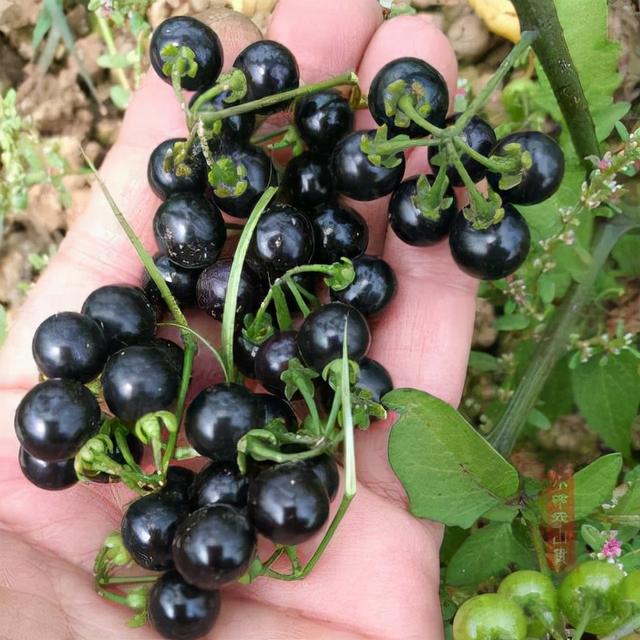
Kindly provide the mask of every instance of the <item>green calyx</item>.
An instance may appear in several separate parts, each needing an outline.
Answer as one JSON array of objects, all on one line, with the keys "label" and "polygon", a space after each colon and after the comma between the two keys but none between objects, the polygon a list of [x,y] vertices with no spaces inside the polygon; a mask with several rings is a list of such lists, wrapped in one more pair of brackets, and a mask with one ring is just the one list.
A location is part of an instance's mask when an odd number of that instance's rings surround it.
[{"label": "green calyx", "polygon": [[416,81],[406,81],[402,79],[398,79],[385,87],[383,94],[384,106],[386,115],[390,117],[394,117],[394,125],[401,128],[407,128],[411,125],[412,121],[410,117],[402,108],[400,103],[401,99],[407,96],[411,98],[414,110],[423,118],[427,118],[432,111],[432,107],[426,95],[423,85]]},{"label": "green calyx", "polygon": [[498,156],[493,155],[488,158],[489,162],[494,165],[493,171],[501,174],[499,185],[500,190],[508,190],[520,184],[526,171],[530,169],[532,165],[532,158],[530,152],[523,150],[520,144],[516,143],[512,143],[504,146],[504,155]]},{"label": "green calyx", "polygon": [[[368,158],[373,165],[388,168],[392,168],[398,166],[402,161],[402,156],[397,155],[397,152],[387,153],[381,150],[381,146],[389,142],[388,135],[388,128],[385,124],[377,129],[373,138],[365,134],[362,135],[360,145],[361,150]],[[409,136],[395,136],[392,140],[397,143],[408,142]],[[398,151],[402,151],[401,147]]]},{"label": "green calyx", "polygon": [[235,163],[231,157],[224,156],[212,161],[208,175],[209,184],[213,187],[215,194],[219,197],[237,197],[243,194],[249,185],[246,179],[247,173],[245,166],[241,163]]},{"label": "green calyx", "polygon": [[161,51],[160,55],[163,62],[162,71],[167,77],[171,77],[175,75],[180,78],[187,76],[193,79],[198,72],[198,64],[196,61],[194,52],[191,48],[184,46],[179,46],[172,43],[166,45]]},{"label": "green calyx", "polygon": [[277,150],[290,147],[293,155],[296,156],[300,155],[304,150],[304,144],[302,138],[301,138],[297,129],[294,125],[290,125],[286,130],[283,137],[278,141],[268,145],[268,148],[272,150]]},{"label": "green calyx", "polygon": [[473,192],[469,191],[470,199],[470,204],[463,209],[463,214],[476,230],[485,230],[501,221],[504,217],[505,211],[502,205],[502,201],[499,195],[491,191],[486,199],[477,191]]},{"label": "green calyx", "polygon": [[453,197],[445,193],[449,184],[445,169],[441,168],[438,173],[435,181],[431,184],[426,175],[421,175],[418,179],[416,185],[416,192],[412,199],[413,204],[425,218],[436,221],[440,219],[442,211],[446,211],[453,204]]}]

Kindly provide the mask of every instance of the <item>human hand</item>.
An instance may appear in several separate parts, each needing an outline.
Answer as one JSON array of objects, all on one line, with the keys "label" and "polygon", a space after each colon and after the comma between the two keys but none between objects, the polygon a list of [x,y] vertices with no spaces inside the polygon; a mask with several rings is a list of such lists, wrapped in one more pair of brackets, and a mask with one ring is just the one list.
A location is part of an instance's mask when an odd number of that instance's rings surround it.
[{"label": "human hand", "polygon": [[[14,410],[25,392],[38,381],[29,349],[36,326],[55,310],[78,310],[90,291],[107,283],[139,282],[143,269],[99,191],[94,190],[88,210],[77,220],[21,310],[0,357],[1,384],[0,389],[0,518],[0,637],[61,639],[142,640],[158,637],[152,629],[127,630],[125,609],[100,600],[93,591],[92,562],[107,532],[119,527],[123,507],[133,496],[118,485],[79,485],[62,493],[46,493],[30,485],[22,476],[16,460],[18,447],[12,427]],[[225,589],[221,614],[211,637],[248,640],[260,638],[350,639],[365,637],[438,640],[443,637],[438,595],[438,553],[442,531],[438,525],[417,520],[407,513],[404,496],[388,465],[386,449],[389,423],[375,425],[357,440],[358,494],[323,558],[310,576],[299,583],[283,583],[262,578],[249,586],[239,585]],[[373,356],[389,369],[397,387],[408,386],[424,389],[456,405],[460,399],[473,323],[475,283],[456,268],[445,242],[429,249],[407,246],[385,229],[388,197],[372,203],[350,203],[366,217],[370,226],[369,253],[380,255],[393,266],[399,280],[398,295],[374,326]],[[447,39],[422,16],[399,17],[383,24],[377,0],[281,0],[266,35],[290,47],[299,62],[302,79],[308,83],[355,68],[364,92],[381,64],[405,54],[426,59],[441,71],[455,94],[456,62]],[[150,73],[127,113],[120,137],[101,169],[104,180],[146,247],[153,247],[152,218],[158,202],[146,184],[146,163],[151,150],[164,139],[184,135],[184,120],[170,88]],[[248,33],[212,24],[223,40],[227,67],[247,43]],[[424,171],[426,164],[424,149],[409,153],[407,176]],[[214,364],[201,359],[195,371],[201,380],[216,376]],[[373,125],[368,112],[357,113],[357,129]],[[207,333],[215,329],[209,320]]]}]

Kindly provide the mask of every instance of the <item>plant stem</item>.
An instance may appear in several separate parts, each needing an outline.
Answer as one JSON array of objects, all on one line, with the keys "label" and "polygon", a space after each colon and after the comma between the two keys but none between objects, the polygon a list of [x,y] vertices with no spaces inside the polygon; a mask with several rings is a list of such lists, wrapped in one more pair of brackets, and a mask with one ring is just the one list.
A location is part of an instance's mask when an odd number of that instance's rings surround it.
[{"label": "plant stem", "polygon": [[240,236],[233,260],[228,281],[223,315],[221,341],[222,357],[224,361],[229,381],[235,380],[236,376],[233,353],[234,333],[236,322],[237,299],[242,271],[245,259],[253,233],[262,214],[278,190],[277,187],[269,187],[264,192],[253,209]]},{"label": "plant stem", "polygon": [[[118,53],[111,30],[107,22],[104,18],[101,11],[96,11],[94,15],[95,15],[100,31],[108,51],[111,56],[116,56]],[[125,73],[122,68],[115,68],[113,70],[120,84],[127,92],[131,92],[131,86]]]},{"label": "plant stem", "polygon": [[174,93],[180,105],[182,112],[188,115],[188,109],[182,89],[181,82],[182,74],[184,70],[184,58],[179,58],[174,65],[171,72],[171,82]]},{"label": "plant stem", "polygon": [[554,0],[513,0],[523,31],[537,31],[538,38],[533,44],[533,48],[548,78],[568,127],[575,149],[585,168],[589,168],[589,163],[585,158],[590,155],[600,155],[595,129],[586,98],[576,69],[573,63],[556,10]]},{"label": "plant stem", "polygon": [[350,71],[317,83],[306,85],[284,92],[265,97],[259,100],[252,101],[237,105],[208,114],[200,114],[201,119],[207,124],[211,124],[217,120],[253,111],[261,108],[275,105],[295,98],[338,86],[343,85],[356,85],[358,82],[358,78],[354,71]]},{"label": "plant stem", "polygon": [[258,145],[262,143],[284,134],[288,131],[291,125],[287,125],[276,129],[270,132],[256,136],[251,138],[250,143],[254,145]]},{"label": "plant stem", "polygon": [[637,614],[628,621],[623,625],[610,634],[602,638],[602,640],[621,640],[631,634],[640,629],[640,614]]},{"label": "plant stem", "polygon": [[99,587],[97,587],[96,590],[99,596],[103,597],[108,600],[115,603],[129,607],[126,596],[120,595],[106,590]]},{"label": "plant stem", "polygon": [[413,104],[413,98],[408,95],[404,95],[398,102],[398,109],[402,111],[416,124],[432,135],[439,137],[444,134],[445,130],[434,125],[420,115]]},{"label": "plant stem", "polygon": [[495,173],[517,171],[521,166],[520,162],[515,158],[506,158],[499,162],[494,161],[478,152],[470,146],[460,137],[457,137],[453,139],[455,146],[459,147],[460,150],[474,160],[485,167],[490,171]]},{"label": "plant stem", "polygon": [[505,411],[497,424],[487,437],[488,441],[504,456],[508,456],[512,450],[541,391],[556,362],[565,351],[570,334],[582,317],[582,310],[591,298],[593,285],[609,254],[619,238],[627,231],[639,224],[623,217],[616,217],[604,224],[598,231],[593,243],[591,265],[581,281],[571,288],[545,331],[529,364]]},{"label": "plant stem", "polygon": [[[470,121],[474,115],[476,115],[488,100],[493,92],[499,85],[525,50],[533,43],[538,35],[537,33],[529,31],[527,27],[523,23],[523,30],[520,41],[516,44],[478,95],[473,100],[451,129],[451,136],[455,136],[460,135],[464,128]],[[536,0],[521,0],[521,2],[534,1]],[[552,4],[553,0],[549,0]]]},{"label": "plant stem", "polygon": [[99,584],[104,585],[132,584],[137,583],[152,583],[158,580],[159,575],[148,575],[146,576],[117,576],[113,577],[109,576],[104,577],[97,580]]},{"label": "plant stem", "polygon": [[532,520],[526,520],[526,522],[530,538],[532,542],[538,563],[540,572],[550,577],[551,572],[547,561],[544,542],[538,524]]}]

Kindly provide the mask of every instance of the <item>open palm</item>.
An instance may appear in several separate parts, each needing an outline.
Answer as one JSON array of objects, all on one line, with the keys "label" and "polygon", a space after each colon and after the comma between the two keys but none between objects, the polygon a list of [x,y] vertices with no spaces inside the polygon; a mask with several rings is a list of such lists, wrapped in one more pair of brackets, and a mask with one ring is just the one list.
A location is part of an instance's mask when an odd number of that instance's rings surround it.
[{"label": "open palm", "polygon": [[[95,596],[91,571],[93,559],[106,534],[119,526],[123,507],[133,496],[120,486],[80,485],[60,493],[42,492],[23,479],[17,463],[17,444],[12,427],[14,410],[23,395],[38,379],[30,353],[31,336],[40,321],[57,310],[78,310],[90,291],[106,283],[139,282],[142,268],[100,193],[95,190],[88,210],[78,219],[17,317],[0,361],[0,638],[29,639],[145,640],[158,637],[152,629],[128,630],[124,623],[128,612]],[[211,637],[223,639],[352,638],[441,639],[442,630],[438,597],[438,556],[441,528],[415,519],[406,510],[403,495],[388,466],[386,453],[388,424],[375,425],[357,440],[358,494],[330,546],[313,573],[304,582],[284,583],[262,578],[250,586],[234,586],[224,591],[221,616]],[[399,281],[399,292],[390,307],[374,324],[372,355],[391,371],[396,386],[420,387],[456,405],[460,397],[473,322],[475,283],[456,269],[445,243],[429,249],[409,247],[386,231],[386,198],[369,204],[352,203],[368,220],[370,227],[369,253],[380,255],[394,267]],[[453,94],[456,77],[456,62],[446,38],[422,16],[400,17],[383,24],[377,0],[280,0],[267,35],[291,48],[299,61],[302,80],[310,82],[356,68],[364,91],[380,66],[395,57],[410,55],[426,59],[443,73]],[[144,243],[153,249],[152,218],[158,202],[146,184],[146,164],[150,151],[162,140],[184,134],[184,122],[170,87],[150,74],[128,111],[119,140],[102,167],[103,178]],[[228,67],[249,36],[224,22],[213,26],[222,38]],[[408,156],[407,176],[425,171],[425,153],[417,151]],[[202,361],[195,368],[199,379],[210,382],[216,374],[213,364]],[[357,114],[358,129],[372,125],[368,112]],[[205,330],[210,335],[217,329],[210,321]]]}]

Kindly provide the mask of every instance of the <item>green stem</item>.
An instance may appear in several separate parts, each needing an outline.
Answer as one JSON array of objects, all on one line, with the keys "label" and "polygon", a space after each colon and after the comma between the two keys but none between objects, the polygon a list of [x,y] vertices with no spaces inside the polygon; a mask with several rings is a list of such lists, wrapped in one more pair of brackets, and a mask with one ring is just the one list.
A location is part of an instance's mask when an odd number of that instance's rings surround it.
[{"label": "green stem", "polygon": [[297,304],[299,309],[305,318],[310,314],[310,310],[304,299],[301,294],[295,281],[288,279],[287,281],[287,285],[293,296]]},{"label": "green stem", "polygon": [[623,625],[614,631],[610,634],[602,638],[602,640],[622,640],[636,631],[640,629],[640,614],[637,614],[628,621]]},{"label": "green stem", "polygon": [[277,192],[277,187],[269,187],[264,192],[253,209],[242,231],[235,253],[228,281],[223,315],[221,340],[222,344],[222,354],[229,380],[235,380],[236,376],[233,353],[234,332],[236,321],[237,299],[242,271],[245,259],[253,233],[263,212]]},{"label": "green stem", "polygon": [[541,338],[536,351],[530,359],[529,364],[505,411],[497,424],[487,437],[488,441],[505,457],[510,454],[543,387],[556,362],[566,350],[570,335],[583,316],[583,309],[591,299],[593,285],[614,245],[621,236],[639,224],[623,217],[616,217],[604,224],[598,231],[594,241],[590,266],[580,283],[576,283],[569,291]]},{"label": "green stem", "polygon": [[189,117],[189,124],[193,126],[194,120],[194,115],[200,115],[199,112],[203,105],[207,102],[218,96],[225,88],[221,85],[215,85],[215,86],[202,93],[196,100],[191,107]]},{"label": "green stem", "polygon": [[307,95],[338,86],[343,85],[356,85],[358,82],[358,77],[353,70],[317,83],[306,85],[284,92],[265,97],[259,100],[252,101],[237,105],[208,114],[200,114],[202,119],[206,124],[210,124],[218,120],[237,115],[254,111],[261,108],[275,105],[302,96]]},{"label": "green stem", "polygon": [[564,36],[563,30],[558,18],[554,0],[513,0],[523,31],[535,31],[539,37],[533,44],[533,48],[548,78],[568,127],[577,155],[582,161],[586,169],[590,171],[590,163],[586,158],[590,155],[600,155],[598,142],[588,103]]},{"label": "green stem", "polygon": [[410,148],[439,146],[442,140],[429,137],[395,141],[392,139],[386,142],[382,142],[374,146],[374,153],[384,156],[390,155],[401,152]]},{"label": "green stem", "polygon": [[342,404],[342,384],[340,387],[336,389],[332,403],[329,415],[326,422],[325,429],[325,437],[329,438],[335,426],[340,408]]},{"label": "green stem", "polygon": [[256,136],[255,136],[250,139],[250,143],[254,145],[258,145],[262,143],[284,134],[288,131],[291,125],[287,125],[276,129],[270,132]]},{"label": "green stem", "polygon": [[117,445],[127,465],[131,467],[136,473],[143,474],[142,470],[133,458],[128,445],[124,429],[116,428],[113,433]]},{"label": "green stem", "polygon": [[129,607],[126,595],[125,596],[108,591],[97,586],[96,589],[98,595],[112,602]]},{"label": "green stem", "polygon": [[441,137],[445,134],[445,130],[434,125],[419,114],[414,105],[412,96],[404,95],[398,102],[398,109],[402,111],[416,124],[432,135],[437,137]]},{"label": "green stem", "polygon": [[[464,128],[471,120],[482,108],[496,89],[504,79],[515,63],[536,39],[538,34],[530,31],[523,25],[520,41],[516,44],[506,57],[481,91],[472,101],[450,130],[451,137],[460,135]],[[526,2],[531,0],[521,0],[521,2]],[[552,3],[554,0],[548,0]]]},{"label": "green stem", "polygon": [[184,69],[184,58],[179,58],[173,66],[171,73],[171,82],[174,93],[181,107],[182,113],[187,114],[188,110],[181,84],[181,80]]},{"label": "green stem", "polygon": [[494,161],[478,152],[470,146],[459,136],[453,139],[454,144],[464,153],[477,162],[485,167],[490,171],[495,173],[508,172],[515,172],[521,168],[521,164],[517,158],[506,158],[498,162]]},{"label": "green stem", "polygon": [[[101,11],[96,11],[94,15],[95,15],[100,31],[108,51],[111,56],[116,56],[118,51],[114,41],[112,33],[108,23],[104,18]],[[131,92],[131,86],[125,73],[122,68],[115,68],[113,70],[120,84],[127,92]]]},{"label": "green stem", "polygon": [[527,520],[526,523],[530,538],[532,542],[538,563],[540,572],[550,577],[551,573],[547,560],[544,541],[538,525],[532,520]]},{"label": "green stem", "polygon": [[107,576],[96,579],[100,585],[119,585],[124,584],[147,583],[152,583],[158,580],[159,575],[149,575],[145,576]]}]

